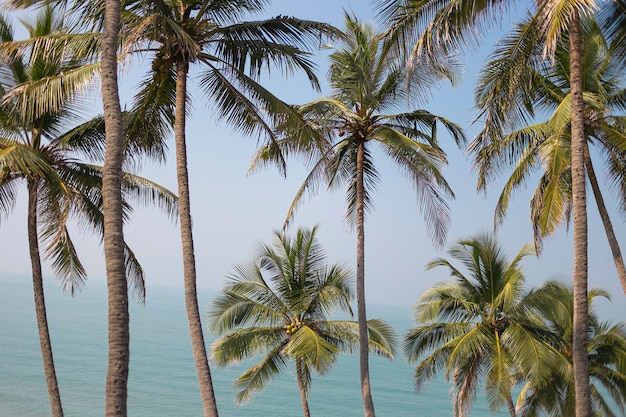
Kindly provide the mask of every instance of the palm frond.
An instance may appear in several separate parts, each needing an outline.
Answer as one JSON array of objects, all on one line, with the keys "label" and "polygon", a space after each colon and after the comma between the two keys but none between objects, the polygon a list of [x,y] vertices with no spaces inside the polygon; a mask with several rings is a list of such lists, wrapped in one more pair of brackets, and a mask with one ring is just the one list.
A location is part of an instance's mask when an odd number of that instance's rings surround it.
[{"label": "palm frond", "polygon": [[72,69],[16,86],[4,94],[2,101],[3,106],[11,105],[11,111],[28,120],[36,119],[45,114],[53,113],[67,108],[67,103],[79,97],[82,91],[94,87],[94,78],[99,71],[99,64],[85,64],[78,68]]},{"label": "palm frond", "polygon": [[306,363],[320,374],[324,373],[336,363],[337,357],[339,350],[337,346],[327,341],[311,328],[305,325],[300,328],[293,336],[285,348],[284,352],[286,356],[298,358]]},{"label": "palm frond", "polygon": [[123,173],[122,180],[122,188],[125,198],[132,198],[134,202],[145,207],[155,207],[161,210],[169,216],[174,222],[177,218],[178,210],[178,197],[172,192],[166,188],[148,179],[128,173]]},{"label": "palm frond", "polygon": [[386,152],[394,161],[399,168],[404,171],[416,191],[420,209],[424,215],[431,239],[439,245],[443,245],[450,221],[446,199],[454,196],[451,189],[441,173],[442,166],[447,162],[443,151],[437,147],[432,147],[413,140],[394,130],[382,128],[380,135],[380,143]]},{"label": "palm frond", "polygon": [[0,176],[0,222],[11,213],[15,205],[17,196],[17,187],[16,180],[19,178],[10,176],[10,172],[6,174],[2,172]]},{"label": "palm frond", "polygon": [[[332,161],[330,161],[330,166],[326,166],[326,174],[329,187],[337,187],[347,183],[345,198],[347,208],[345,216],[347,223],[351,226],[356,226],[357,190],[357,179],[356,174],[357,158],[357,150],[358,144],[354,141],[341,141]],[[380,181],[378,171],[375,166],[372,154],[369,148],[365,146],[364,153],[363,175],[364,179],[363,201],[364,211],[367,213],[373,209],[373,200],[371,196],[377,188]]]},{"label": "palm frond", "polygon": [[124,242],[124,256],[125,268],[128,285],[132,295],[139,304],[144,304],[146,292],[145,285],[145,273],[134,253],[126,242]]},{"label": "palm frond", "polygon": [[46,155],[39,150],[12,140],[0,139],[0,165],[3,171],[10,173],[9,176],[18,176],[30,178],[38,177],[43,178],[51,178],[55,177],[55,173],[50,165]]},{"label": "palm frond", "polygon": [[394,355],[397,348],[396,334],[394,328],[384,321],[380,319],[368,319],[367,323],[368,333],[368,344],[370,352],[375,353],[389,359],[394,359]]},{"label": "palm frond", "polygon": [[275,350],[265,357],[256,365],[246,371],[234,382],[233,386],[236,391],[236,400],[239,404],[250,400],[252,394],[259,391],[274,377],[282,371],[286,366],[286,359],[279,350]]},{"label": "palm frond", "polygon": [[211,347],[211,359],[221,366],[239,362],[262,353],[282,351],[286,344],[286,336],[282,328],[274,327],[248,327],[234,330],[230,332],[214,342]]},{"label": "palm frond", "polygon": [[248,74],[257,80],[263,69],[270,70],[273,65],[284,71],[287,76],[298,70],[303,71],[309,79],[313,87],[319,90],[319,85],[315,72],[315,65],[310,58],[311,54],[306,50],[316,50],[323,36],[332,37],[340,35],[339,30],[328,24],[313,21],[303,20],[287,16],[280,16],[266,20],[249,22],[242,22],[217,29],[220,37],[219,46],[215,51],[215,57],[230,67],[242,72],[247,65]]}]

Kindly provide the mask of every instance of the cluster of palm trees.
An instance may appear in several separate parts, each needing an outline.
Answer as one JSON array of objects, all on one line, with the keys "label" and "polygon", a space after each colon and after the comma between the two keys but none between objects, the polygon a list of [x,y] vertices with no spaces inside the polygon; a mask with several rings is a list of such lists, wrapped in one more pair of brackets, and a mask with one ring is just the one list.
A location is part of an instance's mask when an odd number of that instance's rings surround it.
[{"label": "cluster of palm trees", "polygon": [[[451,259],[439,258],[428,264],[426,268],[447,267],[451,280],[434,284],[419,297],[414,310],[415,327],[408,329],[401,342],[405,357],[411,363],[417,363],[414,374],[416,390],[441,372],[453,383],[453,416],[468,415],[480,383],[485,383],[485,394],[492,411],[506,406],[511,416],[575,416],[572,367],[573,297],[571,289],[561,282],[549,281],[537,288],[527,289],[522,264],[523,258],[535,254],[532,245],[526,245],[510,260],[493,234],[481,234],[460,240],[447,251]],[[254,261],[236,267],[222,291],[213,299],[209,312],[209,328],[220,336],[211,347],[212,358],[219,366],[260,358],[259,362],[244,372],[233,384],[238,402],[249,401],[253,393],[263,389],[272,379],[285,370],[289,361],[293,362],[305,417],[311,416],[308,403],[312,370],[322,374],[334,365],[340,352],[350,352],[360,345],[358,323],[350,320],[334,320],[329,318],[334,308],[339,307],[351,316],[350,301],[352,297],[353,273],[341,264],[326,265],[325,254],[316,239],[317,227],[311,230],[299,229],[292,238],[276,231],[274,245],[262,244]],[[589,348],[592,415],[615,416],[617,407],[623,414],[626,400],[626,326],[599,320],[590,303],[597,297],[610,297],[603,290],[592,289],[590,293]],[[395,332],[380,319],[369,319],[368,324],[368,350],[393,359],[396,344]]]},{"label": "cluster of palm trees", "polygon": [[[409,362],[417,363],[414,375],[417,389],[441,372],[452,382],[454,416],[467,416],[475,398],[478,385],[484,383],[485,396],[492,411],[507,406],[511,416],[576,416],[573,369],[573,294],[569,286],[557,281],[549,281],[537,288],[527,289],[521,261],[534,253],[531,245],[524,246],[512,259],[508,259],[497,239],[492,234],[481,234],[460,240],[448,250],[449,258],[436,259],[427,265],[427,269],[443,267],[448,269],[451,280],[435,284],[422,294],[415,305],[414,318],[417,326],[407,331],[403,340],[403,350]],[[626,403],[626,365],[623,360],[626,352],[626,330],[623,325],[600,321],[590,303],[596,297],[610,297],[604,291],[594,289],[589,292],[588,354],[591,383],[591,399],[592,415],[603,416],[617,415],[618,408],[623,414]]]},{"label": "cluster of palm trees", "polygon": [[[184,291],[193,351],[205,417],[218,415],[198,304],[186,148],[186,119],[192,99],[186,83],[198,67],[198,84],[220,118],[245,135],[258,135],[265,139],[250,169],[275,164],[284,173],[289,155],[303,155],[313,166],[287,213],[286,228],[307,190],[315,192],[320,184],[346,187],[347,219],[356,229],[356,290],[360,377],[365,417],[375,417],[368,366],[371,343],[381,343],[365,312],[365,217],[378,176],[373,158],[375,146],[393,160],[414,186],[433,243],[443,247],[449,222],[447,200],[455,196],[441,173],[447,159],[438,142],[437,129],[442,124],[460,147],[467,142],[459,125],[424,110],[388,114],[395,107],[423,105],[431,85],[455,79],[460,47],[478,44],[485,31],[513,1],[507,0],[376,0],[383,31],[346,13],[343,31],[323,23],[282,16],[247,22],[246,15],[265,10],[267,0],[83,1],[53,1],[33,26],[30,41],[14,41],[7,18],[2,18],[1,70],[0,207],[3,215],[11,209],[18,179],[26,180],[29,197],[29,240],[42,346],[47,370],[54,369],[45,318],[38,239],[50,241],[46,255],[71,289],[86,278],[64,224],[72,214],[103,235],[109,301],[109,363],[106,388],[106,416],[126,416],[129,345],[128,285],[134,275],[141,282],[142,272],[122,236],[130,196],[147,203],[156,200],[167,210],[177,209],[183,256]],[[594,172],[590,143],[605,160],[623,210],[625,198],[626,139],[623,134],[625,37],[625,1],[539,0],[528,3],[528,14],[498,46],[486,64],[475,94],[482,131],[467,149],[474,155],[480,189],[509,166],[513,169],[496,207],[496,224],[503,220],[512,194],[538,168],[544,170],[530,204],[537,253],[544,238],[573,217],[574,260],[571,341],[571,357],[576,417],[592,416],[590,316],[588,308],[586,182],[590,182],[626,293],[626,271]],[[246,283],[260,279],[265,269],[287,281],[303,278],[285,271],[267,247],[256,266],[235,277],[218,306],[241,303],[241,313],[212,311],[222,332],[243,324],[263,325],[275,338],[274,364],[284,361],[283,355],[300,350],[306,328],[335,339],[333,332],[344,331],[347,345],[353,346],[354,327],[316,327],[318,312],[293,302],[287,292],[273,302],[278,315],[265,314],[253,320],[246,313],[260,308],[272,290],[267,284],[263,299],[252,298]],[[288,105],[263,87],[259,80],[265,71],[304,71],[314,88],[319,88],[311,53],[324,36],[341,45],[330,56],[329,80],[331,96],[302,105]],[[175,134],[177,195],[123,171],[144,155],[160,158],[169,132]],[[525,393],[538,393],[547,376],[533,371],[539,364],[511,351],[489,383],[504,387],[523,377],[531,384]],[[152,60],[128,113],[121,110],[118,85],[118,61],[140,54]],[[93,85],[93,76],[99,73],[104,115],[84,125],[71,126],[82,92]],[[459,415],[466,408],[468,395],[481,359],[465,352],[453,357],[463,363],[456,383]],[[303,394],[310,370],[324,371],[313,353],[294,356]],[[224,362],[242,355],[236,333],[214,353]],[[494,309],[483,321],[498,339],[502,334],[498,320],[506,321],[507,334],[517,327]],[[63,415],[54,375],[46,372],[54,416]],[[241,377],[242,399],[257,388],[252,371]],[[301,250],[286,238],[284,229],[278,236],[285,258]],[[80,24],[66,28],[54,24],[55,11]],[[25,7],[51,3],[35,0],[11,0],[13,7]],[[102,168],[79,162],[72,152],[103,163]],[[324,301],[345,307],[346,293]],[[513,403],[510,397],[493,397],[493,404]],[[391,354],[390,345],[379,345],[380,353]],[[289,334],[283,330],[284,320],[289,320]],[[314,232],[296,239],[313,239]]]}]

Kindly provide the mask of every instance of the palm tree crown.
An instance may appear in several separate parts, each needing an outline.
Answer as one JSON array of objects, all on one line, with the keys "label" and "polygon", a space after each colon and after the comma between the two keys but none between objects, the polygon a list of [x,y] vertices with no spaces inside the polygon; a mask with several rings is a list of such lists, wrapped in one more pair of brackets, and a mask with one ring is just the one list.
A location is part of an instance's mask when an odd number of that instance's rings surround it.
[{"label": "palm tree crown", "polygon": [[[147,118],[157,125],[174,122],[176,91],[176,76],[184,69],[185,77],[193,66],[199,68],[198,81],[200,92],[211,100],[210,105],[218,111],[222,120],[247,136],[254,133],[263,134],[272,139],[275,135],[266,120],[267,113],[289,111],[288,107],[260,84],[259,79],[264,71],[279,70],[286,74],[302,70],[310,80],[314,88],[319,88],[309,50],[317,46],[322,35],[332,36],[337,30],[326,24],[286,16],[254,21],[241,20],[247,15],[263,11],[267,4],[265,0],[246,0],[230,2],[204,0],[199,2],[176,1],[172,3],[161,1],[122,1],[125,10],[122,19],[124,30],[124,53],[151,54],[151,70],[141,84],[141,88],[136,97],[136,107],[142,111],[142,117]],[[98,11],[88,7],[88,14],[99,16]]]},{"label": "palm tree crown", "polygon": [[252,164],[253,170],[271,163],[279,164],[289,153],[302,154],[314,162],[313,168],[300,189],[288,213],[287,222],[291,219],[306,189],[317,190],[318,183],[324,181],[330,186],[347,185],[347,218],[353,223],[356,219],[356,150],[361,143],[365,148],[364,174],[364,203],[366,207],[372,206],[371,193],[378,182],[378,173],[375,166],[371,146],[378,145],[382,151],[393,159],[415,187],[432,236],[437,243],[443,244],[448,219],[445,198],[453,195],[440,171],[446,162],[445,155],[438,145],[437,124],[443,124],[459,145],[465,140],[462,130],[453,122],[424,110],[386,114],[387,110],[394,110],[406,103],[425,98],[424,93],[434,80],[454,79],[455,64],[450,60],[447,66],[426,66],[414,72],[415,88],[408,90],[404,88],[404,72],[388,49],[383,44],[383,39],[373,26],[367,26],[346,13],[346,29],[342,37],[344,46],[330,55],[329,83],[333,94],[327,98],[321,98],[304,105],[292,106],[298,113],[297,117],[285,117],[279,127],[284,138],[261,149]]}]

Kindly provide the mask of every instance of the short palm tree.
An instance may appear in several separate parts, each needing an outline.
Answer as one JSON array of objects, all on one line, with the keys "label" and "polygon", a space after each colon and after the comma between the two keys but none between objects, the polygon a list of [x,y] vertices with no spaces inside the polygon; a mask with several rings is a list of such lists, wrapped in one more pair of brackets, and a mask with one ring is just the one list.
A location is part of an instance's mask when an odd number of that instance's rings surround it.
[{"label": "short palm tree", "polygon": [[[75,126],[81,103],[73,98],[93,75],[93,67],[82,65],[88,63],[89,50],[81,51],[58,47],[66,35],[63,22],[49,7],[38,15],[34,24],[24,23],[31,36],[30,41],[14,41],[11,26],[4,15],[0,17],[2,68],[0,79],[0,89],[3,95],[0,107],[0,214],[7,215],[15,203],[17,188],[20,182],[26,181],[28,193],[28,235],[37,319],[45,373],[53,416],[63,415],[50,342],[43,289],[40,241],[46,242],[45,256],[52,259],[52,267],[66,289],[73,294],[83,283],[87,275],[78,257],[67,227],[68,221],[74,218],[87,227],[103,234],[104,226],[102,192],[102,168],[77,159],[81,155],[96,160],[102,156],[104,131],[103,118],[96,118],[79,126]],[[172,214],[176,208],[176,197],[167,190],[145,179],[126,173],[122,182],[125,192],[125,217],[129,212],[128,197],[146,203],[156,201]],[[125,258],[124,267],[141,298],[143,294],[143,272],[132,252],[122,240],[122,249]],[[42,94],[40,85],[48,85],[47,94]]]},{"label": "short palm tree", "polygon": [[[536,305],[551,332],[558,338],[558,366],[551,366],[552,373],[539,388],[528,382],[522,389],[518,397],[518,408],[521,416],[530,417],[545,415],[552,417],[575,417],[575,411],[572,360],[573,297],[571,288],[555,281],[549,281],[535,291],[544,302]],[[626,328],[624,323],[616,324],[600,320],[593,309],[593,300],[599,297],[609,298],[607,293],[598,289],[591,289],[589,293],[589,345],[588,350],[590,366],[591,394],[592,411],[594,416],[617,416],[616,405],[623,416],[626,400]]]},{"label": "short palm tree", "polygon": [[[542,382],[555,354],[550,344],[552,337],[532,308],[538,301],[525,290],[525,279],[521,265],[523,258],[532,254],[531,246],[526,245],[512,259],[508,259],[494,235],[482,234],[459,240],[448,252],[452,260],[441,258],[428,264],[427,269],[443,266],[447,268],[453,280],[441,282],[427,289],[419,298],[414,308],[416,327],[408,330],[403,340],[404,353],[410,362],[418,362],[414,375],[417,389],[440,372],[453,381],[454,416],[464,416],[469,411],[478,386],[484,379],[486,395],[490,407],[495,410],[506,404],[512,417],[517,416],[511,391],[520,378]],[[454,265],[453,261],[463,267]]]},{"label": "short palm tree", "polygon": [[[531,200],[531,218],[534,228],[536,248],[540,250],[543,238],[554,232],[557,226],[570,221],[572,210],[570,109],[571,95],[569,84],[569,57],[567,39],[558,43],[554,63],[543,58],[542,48],[537,42],[537,19],[528,19],[521,23],[500,42],[486,63],[476,88],[476,98],[479,117],[485,121],[483,129],[468,148],[475,156],[474,163],[479,173],[479,187],[484,190],[488,183],[505,170],[510,169],[511,175],[505,184],[496,207],[496,224],[500,223],[505,216],[511,197],[517,189],[526,185],[528,178],[537,171],[543,171]],[[605,229],[622,286],[626,293],[626,270],[619,246],[600,188],[589,149],[593,146],[606,162],[610,184],[616,188],[620,203],[618,207],[623,211],[626,206],[626,183],[624,179],[626,148],[626,118],[621,114],[626,105],[626,90],[621,66],[612,59],[611,52],[595,19],[585,19],[583,23],[583,85],[586,110],[584,119],[586,144],[585,151],[585,168]]]},{"label": "short palm tree", "polygon": [[[260,354],[264,355],[261,361],[243,373],[235,382],[237,401],[247,401],[253,392],[261,390],[270,380],[286,368],[288,361],[295,361],[296,375],[305,417],[310,416],[307,397],[310,389],[312,371],[322,374],[333,366],[340,351],[350,351],[358,345],[358,323],[350,320],[334,320],[329,318],[334,309],[338,308],[351,315],[350,301],[353,295],[353,274],[341,264],[328,265],[323,251],[316,238],[317,226],[311,230],[299,229],[293,238],[281,237],[281,232],[276,232],[274,246],[262,245],[256,259],[248,265],[237,267],[224,289],[212,302],[209,313],[211,330],[224,335],[212,345],[212,359],[222,365],[242,360]],[[392,359],[395,341],[392,329],[381,320],[368,320],[369,350]]]},{"label": "short palm tree", "polygon": [[416,71],[413,86],[409,91],[404,88],[404,73],[373,26],[361,23],[355,17],[345,14],[344,47],[331,54],[328,76],[332,91],[332,96],[294,107],[299,117],[285,116],[279,125],[279,130],[283,137],[261,149],[254,160],[251,169],[272,163],[281,164],[285,155],[292,153],[302,155],[313,163],[313,168],[300,188],[289,210],[285,226],[290,221],[306,190],[316,190],[319,182],[326,182],[330,186],[346,185],[347,219],[356,226],[357,240],[357,258],[356,263],[358,315],[360,338],[360,364],[361,382],[365,413],[367,417],[375,416],[369,377],[366,308],[365,304],[364,233],[365,212],[372,204],[372,193],[378,181],[378,174],[374,162],[373,147],[377,146],[399,166],[416,190],[431,236],[439,246],[443,244],[449,220],[446,199],[454,195],[440,171],[446,163],[445,154],[438,144],[437,127],[440,123],[449,131],[457,143],[464,142],[464,135],[457,125],[424,109],[401,113],[383,113],[409,101],[424,98],[424,91],[435,82],[453,76],[455,65],[442,59],[439,67],[427,62]]}]

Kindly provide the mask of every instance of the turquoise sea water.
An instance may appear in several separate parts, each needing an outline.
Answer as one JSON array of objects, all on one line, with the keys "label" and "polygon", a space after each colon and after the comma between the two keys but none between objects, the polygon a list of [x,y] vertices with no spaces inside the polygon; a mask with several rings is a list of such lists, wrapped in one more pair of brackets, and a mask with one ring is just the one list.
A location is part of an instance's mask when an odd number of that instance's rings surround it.
[{"label": "turquoise sea water", "polygon": [[[131,364],[129,384],[128,413],[130,417],[194,417],[202,415],[197,382],[188,335],[182,289],[149,287],[145,306],[131,305]],[[91,281],[82,293],[73,298],[65,295],[51,282],[46,287],[48,315],[62,400],[66,417],[88,417],[104,415],[104,390],[107,360],[106,288],[104,283]],[[50,415],[37,334],[31,285],[28,278],[17,279],[0,277],[0,417],[38,417]],[[394,362],[372,356],[370,367],[374,402],[377,415],[383,417],[447,417],[453,415],[449,395],[450,387],[442,380],[435,381],[416,394],[413,388],[412,370],[400,353]],[[245,405],[236,406],[233,399],[232,382],[245,367],[211,368],[221,417],[302,416],[301,405],[293,372],[283,375]],[[311,414],[317,417],[347,417],[363,415],[359,389],[358,358],[356,354],[342,356],[336,366],[323,376],[314,378],[310,398]],[[374,305],[369,307],[368,316],[386,319],[400,333],[410,325],[410,308]],[[491,414],[480,399],[472,409],[471,416],[506,416],[504,412]],[[201,307],[206,311],[211,294],[200,290]]]}]

